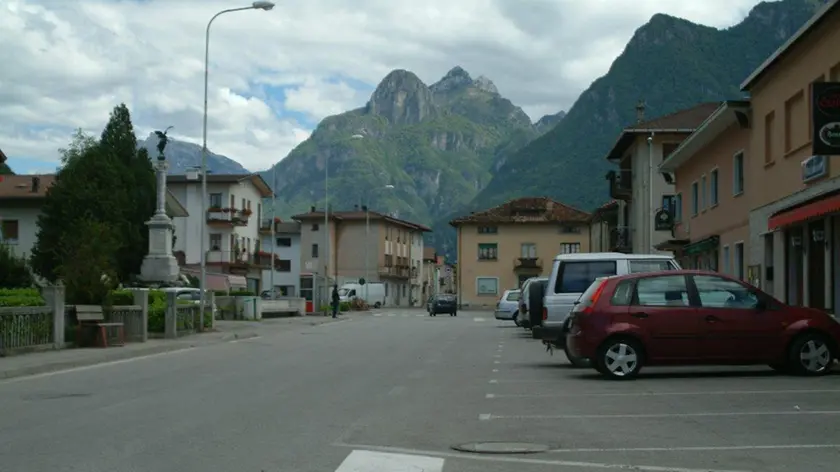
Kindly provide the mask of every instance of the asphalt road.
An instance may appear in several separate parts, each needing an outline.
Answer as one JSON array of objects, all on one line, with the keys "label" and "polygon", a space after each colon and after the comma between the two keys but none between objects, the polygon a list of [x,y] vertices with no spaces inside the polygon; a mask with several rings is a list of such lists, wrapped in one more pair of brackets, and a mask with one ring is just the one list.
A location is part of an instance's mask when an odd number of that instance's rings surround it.
[{"label": "asphalt road", "polygon": [[[551,357],[522,330],[478,312],[431,318],[418,311],[385,310],[335,323],[264,332],[261,337],[86,368],[0,382],[0,469],[4,472],[194,472],[223,471],[250,472],[537,472],[617,470],[699,472],[744,471],[836,471],[840,458],[840,375],[808,380],[777,375],[766,369],[652,369],[634,382],[604,382],[589,371],[570,368],[561,352]],[[450,446],[479,441],[510,441],[534,443],[552,448],[549,452],[525,455],[474,455],[453,451]]]}]

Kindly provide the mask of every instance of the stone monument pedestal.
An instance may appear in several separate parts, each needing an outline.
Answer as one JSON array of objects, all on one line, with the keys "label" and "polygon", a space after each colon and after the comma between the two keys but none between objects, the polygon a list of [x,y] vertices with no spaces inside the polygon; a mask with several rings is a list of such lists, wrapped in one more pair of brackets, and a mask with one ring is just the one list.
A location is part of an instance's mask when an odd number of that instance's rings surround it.
[{"label": "stone monument pedestal", "polygon": [[145,223],[149,229],[149,251],[142,261],[140,279],[149,282],[173,283],[179,279],[180,269],[177,260],[172,254],[173,236],[174,227],[172,221],[166,214],[165,207],[166,185],[166,171],[168,166],[161,153],[156,166],[157,176],[157,210],[150,220]]}]

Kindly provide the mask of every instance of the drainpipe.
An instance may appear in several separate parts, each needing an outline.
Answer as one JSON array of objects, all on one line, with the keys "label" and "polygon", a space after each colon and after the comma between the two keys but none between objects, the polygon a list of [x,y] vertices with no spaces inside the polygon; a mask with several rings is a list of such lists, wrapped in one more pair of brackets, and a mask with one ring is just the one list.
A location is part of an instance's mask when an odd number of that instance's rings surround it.
[{"label": "drainpipe", "polygon": [[653,183],[654,174],[655,172],[653,160],[653,144],[654,132],[651,132],[649,137],[647,139],[649,154],[649,172],[648,179],[649,201],[649,224],[646,231],[648,236],[647,240],[647,244],[650,254],[654,252],[653,238],[655,221],[655,211]]}]

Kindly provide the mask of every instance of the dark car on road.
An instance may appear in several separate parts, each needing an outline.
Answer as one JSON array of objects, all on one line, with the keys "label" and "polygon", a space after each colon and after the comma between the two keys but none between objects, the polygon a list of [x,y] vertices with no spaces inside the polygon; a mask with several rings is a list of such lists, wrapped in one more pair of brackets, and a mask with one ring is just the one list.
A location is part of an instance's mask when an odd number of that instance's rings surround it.
[{"label": "dark car on road", "polygon": [[737,279],[715,272],[678,270],[607,277],[595,281],[581,297],[573,309],[566,342],[573,355],[590,360],[597,371],[610,379],[632,379],[646,365],[767,365],[780,372],[812,376],[828,374],[838,354],[840,323],[822,310],[787,305],[756,288]]},{"label": "dark car on road", "polygon": [[450,294],[439,294],[431,297],[428,304],[428,311],[431,317],[441,313],[453,316],[457,316],[457,299],[456,295]]}]

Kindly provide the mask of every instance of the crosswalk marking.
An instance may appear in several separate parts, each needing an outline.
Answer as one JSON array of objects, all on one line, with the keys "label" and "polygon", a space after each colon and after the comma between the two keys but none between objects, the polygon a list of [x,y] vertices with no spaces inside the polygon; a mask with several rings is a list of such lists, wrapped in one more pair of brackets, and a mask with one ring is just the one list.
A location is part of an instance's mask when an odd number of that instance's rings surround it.
[{"label": "crosswalk marking", "polygon": [[335,472],[442,472],[444,464],[444,459],[435,457],[415,455],[367,451],[363,450],[353,450],[344,460]]}]

